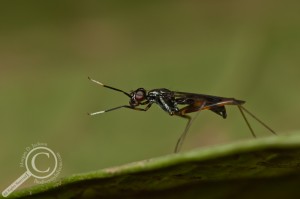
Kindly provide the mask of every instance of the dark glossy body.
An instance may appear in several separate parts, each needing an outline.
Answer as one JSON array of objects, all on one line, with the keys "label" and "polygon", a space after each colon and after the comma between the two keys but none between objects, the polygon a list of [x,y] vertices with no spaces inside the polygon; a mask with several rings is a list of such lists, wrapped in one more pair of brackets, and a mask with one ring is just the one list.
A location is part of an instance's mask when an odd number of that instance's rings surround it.
[{"label": "dark glossy body", "polygon": [[[182,115],[193,112],[201,110],[210,110],[225,118],[227,117],[225,105],[241,105],[245,103],[245,101],[239,100],[232,98],[219,97],[215,96],[201,94],[197,94],[184,92],[176,92],[163,88],[161,89],[154,89],[149,91],[146,98],[148,103],[155,103],[159,105],[163,110],[167,112],[171,115]],[[178,105],[187,105],[179,110]]]},{"label": "dark glossy body", "polygon": [[[276,134],[273,130],[264,123],[241,105],[245,103],[245,101],[232,98],[221,97],[202,94],[189,93],[185,92],[178,92],[169,90],[164,88],[154,89],[147,92],[144,88],[140,88],[130,93],[124,91],[110,86],[105,85],[93,79],[89,78],[92,81],[104,87],[123,93],[130,98],[129,105],[124,105],[113,108],[107,110],[90,113],[92,115],[103,113],[115,110],[121,108],[127,108],[140,111],[147,111],[154,103],[158,105],[162,109],[170,115],[175,115],[189,120],[184,131],[178,140],[175,148],[175,152],[178,152],[185,138],[189,128],[193,120],[191,118],[187,113],[198,112],[202,110],[209,110],[221,116],[225,119],[227,116],[225,105],[236,105],[239,109],[243,117],[253,136],[256,137],[253,130],[245,116],[244,111],[273,133]],[[137,107],[141,105],[147,105],[143,108]]]}]

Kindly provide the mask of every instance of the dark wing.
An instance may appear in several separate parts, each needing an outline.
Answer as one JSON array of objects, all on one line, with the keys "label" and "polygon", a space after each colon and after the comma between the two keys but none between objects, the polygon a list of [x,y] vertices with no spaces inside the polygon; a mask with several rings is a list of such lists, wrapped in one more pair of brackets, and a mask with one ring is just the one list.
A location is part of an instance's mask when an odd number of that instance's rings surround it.
[{"label": "dark wing", "polygon": [[184,105],[202,104],[203,103],[198,103],[204,101],[206,102],[206,106],[210,108],[208,109],[224,118],[228,117],[227,116],[225,106],[215,106],[213,105],[231,98],[227,98],[209,95],[201,94],[190,93],[184,92],[174,92],[175,101],[179,104]]},{"label": "dark wing", "polygon": [[[207,104],[212,104],[220,102],[229,98],[215,96],[202,94],[189,93],[185,92],[173,92],[174,94],[175,99],[178,99],[178,101],[180,104],[191,104],[196,101],[203,101],[205,100]],[[184,103],[185,101],[187,103]],[[182,103],[179,102],[184,102]]]}]

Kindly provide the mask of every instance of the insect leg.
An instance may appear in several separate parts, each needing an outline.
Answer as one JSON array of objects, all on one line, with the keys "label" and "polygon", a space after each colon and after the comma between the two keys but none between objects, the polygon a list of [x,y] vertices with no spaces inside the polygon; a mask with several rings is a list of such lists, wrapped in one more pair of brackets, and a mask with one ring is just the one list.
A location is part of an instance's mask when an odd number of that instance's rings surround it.
[{"label": "insect leg", "polygon": [[[190,105],[185,107],[180,110],[176,115],[183,118],[188,119],[188,121],[187,123],[184,131],[179,138],[175,147],[174,153],[180,152],[179,151],[186,137],[188,131],[195,118],[197,117],[199,113],[205,105],[206,104],[204,100],[201,105],[202,106],[198,106]],[[185,116],[185,112],[197,112],[195,111],[199,111],[196,116],[192,119],[190,116],[186,115]]]},{"label": "insect leg", "polygon": [[256,137],[256,136],[252,128],[245,115],[242,109],[241,110],[241,106],[238,106],[239,109],[243,117],[243,118],[245,121],[248,127],[251,132],[251,133],[255,139]]},{"label": "insect leg", "polygon": [[134,110],[143,111],[147,111],[152,105],[152,103],[150,103],[144,108],[139,108],[128,106],[125,108],[129,108]]},{"label": "insect leg", "polygon": [[274,130],[273,130],[263,122],[259,119],[253,114],[245,108],[243,106],[239,105],[238,106],[238,107],[242,114],[249,128],[252,133],[253,134],[254,134],[252,129],[249,124],[243,112],[243,110],[247,113],[262,125],[266,128],[272,133],[275,135],[277,135]]},{"label": "insect leg", "polygon": [[188,119],[188,122],[187,123],[184,131],[179,138],[176,144],[174,152],[176,153],[179,152],[180,149],[185,138],[189,128],[192,122],[192,118],[190,116],[186,115],[177,115],[183,118]]}]

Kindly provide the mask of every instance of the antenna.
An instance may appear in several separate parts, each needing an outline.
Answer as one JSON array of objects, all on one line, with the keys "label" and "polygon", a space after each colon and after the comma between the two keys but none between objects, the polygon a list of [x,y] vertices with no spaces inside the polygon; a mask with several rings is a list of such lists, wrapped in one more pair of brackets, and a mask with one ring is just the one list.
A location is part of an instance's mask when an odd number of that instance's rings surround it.
[{"label": "antenna", "polygon": [[131,98],[131,95],[128,93],[122,90],[109,86],[102,83],[89,77],[88,78],[89,80],[99,85],[113,90],[124,93],[126,95]]}]

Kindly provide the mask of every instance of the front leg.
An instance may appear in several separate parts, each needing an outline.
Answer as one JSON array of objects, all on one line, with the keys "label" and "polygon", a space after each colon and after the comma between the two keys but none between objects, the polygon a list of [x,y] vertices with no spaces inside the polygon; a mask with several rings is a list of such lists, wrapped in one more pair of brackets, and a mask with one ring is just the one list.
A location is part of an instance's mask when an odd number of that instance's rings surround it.
[{"label": "front leg", "polygon": [[151,107],[153,103],[149,103],[145,108],[141,108],[133,107],[126,105],[122,107],[127,108],[139,111],[146,111]]}]

